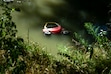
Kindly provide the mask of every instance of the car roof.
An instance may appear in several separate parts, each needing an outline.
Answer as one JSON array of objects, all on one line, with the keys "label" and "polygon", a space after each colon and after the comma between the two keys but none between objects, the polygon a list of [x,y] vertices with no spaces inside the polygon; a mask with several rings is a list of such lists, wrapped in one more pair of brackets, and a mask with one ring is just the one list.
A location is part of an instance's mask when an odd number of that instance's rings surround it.
[{"label": "car roof", "polygon": [[53,23],[52,24],[60,25],[58,23],[54,22],[46,22],[44,26],[45,27],[49,24]]},{"label": "car roof", "polygon": [[52,23],[57,24],[59,23],[53,22],[46,22],[45,24]]}]

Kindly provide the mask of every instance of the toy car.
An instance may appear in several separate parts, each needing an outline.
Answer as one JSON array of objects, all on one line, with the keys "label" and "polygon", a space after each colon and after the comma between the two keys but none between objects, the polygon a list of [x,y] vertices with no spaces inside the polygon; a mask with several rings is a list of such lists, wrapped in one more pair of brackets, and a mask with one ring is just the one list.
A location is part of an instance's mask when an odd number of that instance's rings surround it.
[{"label": "toy car", "polygon": [[58,23],[54,22],[46,22],[43,29],[43,33],[47,35],[53,34],[57,34],[61,33],[62,28]]},{"label": "toy car", "polygon": [[66,35],[70,33],[71,32],[67,30],[60,26],[58,23],[54,22],[46,22],[43,29],[43,33],[46,35],[56,34],[60,34],[60,33],[64,35]]}]

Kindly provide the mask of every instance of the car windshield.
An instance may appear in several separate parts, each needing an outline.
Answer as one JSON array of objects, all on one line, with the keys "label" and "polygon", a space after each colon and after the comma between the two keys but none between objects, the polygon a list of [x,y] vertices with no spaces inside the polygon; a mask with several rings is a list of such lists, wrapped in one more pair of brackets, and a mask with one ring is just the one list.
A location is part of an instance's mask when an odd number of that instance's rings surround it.
[{"label": "car windshield", "polygon": [[54,23],[48,23],[46,27],[48,28],[52,28],[57,27],[59,26]]}]

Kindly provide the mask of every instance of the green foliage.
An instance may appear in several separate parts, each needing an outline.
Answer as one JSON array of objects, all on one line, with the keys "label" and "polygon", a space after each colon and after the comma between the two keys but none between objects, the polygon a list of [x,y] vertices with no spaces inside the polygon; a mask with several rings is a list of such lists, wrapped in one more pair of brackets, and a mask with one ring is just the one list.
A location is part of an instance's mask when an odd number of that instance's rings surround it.
[{"label": "green foliage", "polygon": [[110,46],[111,42],[111,41],[107,39],[109,38],[106,37],[107,32],[102,30],[101,30],[99,34],[98,31],[99,27],[92,26],[94,25],[91,23],[85,23],[85,25],[84,25],[88,32],[90,34],[94,37],[95,41],[96,42],[92,44],[93,47],[93,44],[97,45],[97,47],[100,47],[102,49],[106,50],[106,51],[110,49],[111,49],[111,44]]},{"label": "green foliage", "polygon": [[89,23],[85,23],[85,25],[84,25],[90,35],[91,34],[95,39],[95,41],[101,45],[102,45],[108,41],[107,37],[104,36],[108,33],[105,31],[101,30],[101,31],[98,35],[98,31],[99,27],[97,27],[93,26],[93,23],[87,22]]},{"label": "green foliage", "polygon": [[[66,63],[67,62],[69,65],[70,68],[73,68],[72,70],[70,69],[69,73],[71,72],[72,74],[74,74],[74,73],[78,73],[78,74],[89,74],[87,73],[88,71],[87,71],[87,66],[89,68],[89,70],[91,70],[93,72],[94,70],[92,69],[93,65],[91,65],[91,64],[94,64],[93,61],[90,60],[89,55],[88,55],[89,53],[88,54],[84,54],[81,50],[76,50],[76,49],[68,49],[68,47],[66,47],[67,48],[67,50],[63,50],[64,48],[61,48],[62,51],[59,52],[60,55],[64,57],[64,59],[62,59],[62,61],[61,61],[62,63]],[[69,74],[67,73],[67,74]],[[90,65],[89,64],[90,64]],[[89,67],[88,66],[89,66]]]},{"label": "green foliage", "polygon": [[[0,15],[0,50],[4,50],[5,53],[4,56],[5,59],[4,62],[3,61],[1,65],[0,63],[0,73],[4,74],[2,73],[6,72],[7,69],[12,68],[13,72],[12,73],[14,74],[18,72],[18,73],[25,69],[24,67],[25,63],[22,63],[22,60],[18,60],[18,59],[20,55],[23,56],[25,55],[25,52],[23,44],[24,44],[23,41],[23,39],[22,38],[18,38],[16,35],[17,32],[15,23],[12,21],[12,17],[11,15],[12,9],[8,7],[7,3],[2,2],[0,5],[2,8],[4,12]],[[4,63],[4,67],[3,65]],[[20,66],[17,66],[18,65]]]},{"label": "green foliage", "polygon": [[93,24],[89,22],[88,23],[84,23],[86,24],[84,25],[88,32],[90,34],[95,38],[97,38],[96,40],[98,40],[98,38],[97,39],[98,36],[98,31],[99,27],[97,27],[93,26]]},{"label": "green foliage", "polygon": [[[85,52],[87,49],[88,51],[84,53],[84,52],[80,50],[82,49],[68,49],[68,47],[62,47],[58,50],[62,50],[58,53],[62,56],[63,56],[64,59],[61,60],[62,64],[70,64],[70,72],[68,72],[68,73],[72,72],[70,73],[86,74],[110,74],[111,72],[111,65],[110,67],[111,59],[110,61],[111,57],[111,41],[107,39],[105,35],[106,35],[106,32],[102,31],[98,34],[98,31],[99,27],[92,26],[94,25],[91,23],[85,23],[85,28],[87,29],[88,33],[92,35],[95,39],[95,42],[91,43],[93,44],[88,45],[88,42],[79,35],[76,33],[74,33],[75,36],[78,41],[84,46],[85,46],[85,50],[86,48]],[[73,68],[73,71],[71,71],[71,68]]]},{"label": "green foliage", "polygon": [[[101,48],[97,47],[94,46],[92,58],[90,60],[90,52],[83,53],[81,50],[71,49],[68,47],[65,47],[65,49],[68,48],[66,49],[68,50],[64,50],[64,47],[60,49],[63,50],[58,53],[62,56],[63,56],[63,59],[59,62],[61,62],[61,66],[62,64],[66,69],[67,71],[67,66],[68,64],[68,68],[69,72],[68,70],[67,73],[68,74],[71,72],[73,74],[77,73],[80,74],[106,74],[110,73],[111,65],[110,67],[111,59],[111,50],[107,51],[103,50],[105,49],[99,49]],[[64,68],[60,69],[63,70],[64,70]]]},{"label": "green foliage", "polygon": [[82,38],[80,34],[79,36],[75,31],[74,35],[76,39],[80,42],[80,44],[84,45],[86,48],[88,45],[88,41]]},{"label": "green foliage", "polygon": [[15,38],[16,40],[16,34],[17,32],[15,23],[12,21],[12,18],[11,13],[12,9],[8,7],[5,3],[2,4],[3,10],[4,11],[0,16],[0,47],[1,49],[5,49],[6,46],[7,48],[9,44],[7,43],[10,43],[14,41]]}]

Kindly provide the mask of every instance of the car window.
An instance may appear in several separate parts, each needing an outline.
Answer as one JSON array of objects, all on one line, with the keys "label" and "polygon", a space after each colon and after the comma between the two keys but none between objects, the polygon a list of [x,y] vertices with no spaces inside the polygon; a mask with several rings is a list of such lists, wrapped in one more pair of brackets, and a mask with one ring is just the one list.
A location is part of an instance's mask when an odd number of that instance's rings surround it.
[{"label": "car window", "polygon": [[46,27],[48,28],[52,28],[57,27],[59,26],[54,23],[48,23]]}]

